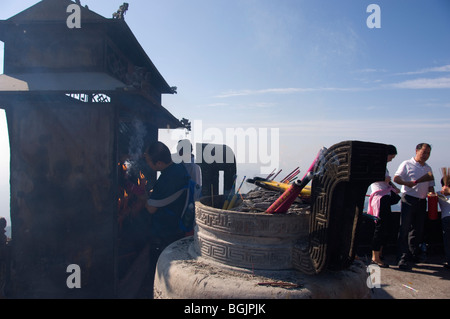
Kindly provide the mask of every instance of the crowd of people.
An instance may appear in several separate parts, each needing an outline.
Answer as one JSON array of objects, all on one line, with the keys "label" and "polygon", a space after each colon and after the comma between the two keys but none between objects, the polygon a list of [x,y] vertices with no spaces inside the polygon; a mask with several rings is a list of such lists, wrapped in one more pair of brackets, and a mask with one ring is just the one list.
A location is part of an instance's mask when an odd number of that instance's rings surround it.
[{"label": "crowd of people", "polygon": [[[387,244],[391,207],[399,202],[401,203],[400,224],[398,232],[398,269],[410,269],[413,262],[423,261],[421,246],[424,238],[424,227],[427,216],[427,198],[432,195],[438,197],[441,213],[444,244],[446,262],[443,267],[450,268],[450,176],[444,176],[441,181],[441,189],[435,193],[435,183],[432,168],[426,163],[431,153],[431,146],[426,143],[421,143],[416,146],[415,155],[411,158],[401,163],[391,179],[390,172],[386,169],[385,179],[372,184],[368,208],[368,213],[374,217],[376,224],[372,241],[372,263],[376,264],[381,267],[390,267],[383,261],[382,248]],[[180,163],[175,163],[167,146],[160,142],[156,142],[146,148],[144,156],[146,162],[152,170],[161,172],[151,192],[142,198],[145,203],[146,211],[152,215],[152,222],[150,231],[151,253],[151,263],[154,271],[158,257],[165,247],[186,235],[178,226],[179,216],[185,201],[184,197],[180,196],[163,207],[153,204],[168,197],[186,187],[187,183],[191,176],[201,184],[201,172],[198,166],[194,162],[189,151],[189,145],[180,149],[178,155],[183,157],[183,151],[188,151],[184,154],[185,160]],[[393,161],[397,154],[396,146],[388,145],[387,162]]]},{"label": "crowd of people", "polygon": [[[403,269],[410,269],[412,263],[424,261],[424,256],[421,248],[424,238],[424,228],[427,215],[427,201],[430,196],[437,196],[441,212],[444,248],[446,260],[444,267],[450,269],[450,175],[443,176],[440,182],[441,189],[435,193],[435,182],[432,168],[426,163],[430,156],[432,147],[427,143],[420,143],[416,147],[414,156],[402,162],[397,169],[392,178],[387,168],[385,179],[372,184],[368,208],[368,213],[375,218],[375,227],[372,242],[372,262],[381,267],[390,267],[382,258],[382,249],[387,243],[390,217],[387,215],[392,214],[391,206],[401,202],[400,222],[397,245],[398,253],[398,268]],[[160,253],[162,249],[175,240],[184,236],[175,223],[179,217],[172,212],[179,212],[183,203],[182,197],[167,207],[160,209],[151,205],[153,199],[160,199],[166,197],[184,187],[190,175],[195,177],[201,184],[201,173],[198,167],[190,167],[193,163],[190,156],[188,161],[183,161],[179,164],[173,162],[169,149],[162,142],[157,142],[146,149],[145,160],[152,169],[161,173],[146,205],[147,209],[154,217],[153,246],[158,248],[154,258]],[[397,155],[396,146],[388,145],[387,150],[387,162],[391,162]],[[190,150],[184,146],[184,142],[180,141],[179,155],[183,157],[183,150]]]},{"label": "crowd of people", "polygon": [[[434,197],[438,198],[441,214],[445,260],[444,267],[450,270],[450,178],[446,173],[441,180],[441,191],[435,192],[435,182],[432,168],[426,163],[430,156],[432,147],[426,143],[421,143],[416,146],[415,155],[411,158],[401,162],[392,179],[387,169],[384,180],[372,184],[367,213],[375,218],[375,228],[372,240],[372,263],[376,264],[381,267],[390,267],[382,259],[382,248],[387,242],[387,234],[389,220],[388,216],[391,212],[391,206],[396,204],[400,201],[401,207],[397,246],[398,252],[398,269],[408,270],[412,267],[412,263],[423,262],[425,257],[421,248],[424,238],[424,228],[427,215],[427,201]],[[398,154],[394,145],[388,145],[387,163],[391,161]],[[400,185],[400,190],[396,185]]]}]

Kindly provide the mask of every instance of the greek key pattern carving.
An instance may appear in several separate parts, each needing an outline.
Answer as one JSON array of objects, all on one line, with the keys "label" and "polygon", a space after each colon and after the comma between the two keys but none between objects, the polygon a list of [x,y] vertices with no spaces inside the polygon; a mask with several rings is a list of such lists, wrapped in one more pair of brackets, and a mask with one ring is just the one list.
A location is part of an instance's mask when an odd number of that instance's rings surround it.
[{"label": "greek key pattern carving", "polygon": [[208,239],[197,235],[194,244],[198,245],[198,250],[202,256],[230,266],[252,269],[292,269],[292,256],[291,249],[288,247],[281,249],[278,247],[263,246],[259,247],[255,246],[251,248],[235,243],[225,243]]},{"label": "greek key pattern carving", "polygon": [[316,176],[313,181],[313,191],[312,198],[314,203],[312,206],[312,220],[310,225],[309,236],[310,241],[309,250],[309,258],[307,258],[304,251],[296,250],[296,257],[302,257],[302,261],[295,261],[295,268],[307,274],[320,273],[325,266],[327,259],[327,251],[329,216],[332,196],[335,186],[342,181],[348,180],[349,172],[349,164],[348,153],[350,150],[350,144],[343,144],[336,148],[333,147],[328,150],[318,164],[316,168]]},{"label": "greek key pattern carving", "polygon": [[[334,267],[341,268],[345,266],[348,261],[343,259],[353,254],[353,248],[354,234],[347,229],[354,229],[360,209],[356,209],[360,198],[363,204],[365,192],[370,183],[383,178],[386,164],[385,146],[381,144],[352,141],[347,141],[332,146],[320,161],[315,170],[316,175],[312,183],[312,199],[311,224],[309,232],[309,261],[303,256],[303,261],[294,261],[295,268],[306,273],[319,273],[329,266],[331,259]],[[296,249],[296,256],[304,255],[304,250]],[[311,264],[316,269],[312,272]]]},{"label": "greek key pattern carving", "polygon": [[201,204],[196,206],[196,221],[198,225],[224,232],[250,236],[257,236],[262,235],[266,237],[270,237],[284,235],[297,237],[308,233],[309,218],[309,214],[286,216],[276,216],[260,214],[244,214],[226,211],[216,211],[204,210],[205,206]]}]

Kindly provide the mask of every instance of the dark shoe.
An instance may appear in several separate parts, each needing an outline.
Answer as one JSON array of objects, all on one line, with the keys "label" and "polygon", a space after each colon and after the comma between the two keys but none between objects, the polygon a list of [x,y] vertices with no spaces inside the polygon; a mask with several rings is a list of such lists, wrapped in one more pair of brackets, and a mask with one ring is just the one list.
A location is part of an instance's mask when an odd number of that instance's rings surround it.
[{"label": "dark shoe", "polygon": [[388,264],[383,262],[379,263],[373,260],[371,260],[371,264],[373,264],[377,265],[381,268],[389,268],[389,265]]},{"label": "dark shoe", "polygon": [[420,254],[422,255],[416,255],[412,257],[412,261],[415,263],[425,263],[427,259],[426,255]]},{"label": "dark shoe", "polygon": [[450,265],[447,263],[443,265],[444,267],[445,268],[449,270],[450,270]]},{"label": "dark shoe", "polygon": [[410,270],[411,268],[411,266],[403,259],[401,259],[398,264],[399,269],[406,270]]}]

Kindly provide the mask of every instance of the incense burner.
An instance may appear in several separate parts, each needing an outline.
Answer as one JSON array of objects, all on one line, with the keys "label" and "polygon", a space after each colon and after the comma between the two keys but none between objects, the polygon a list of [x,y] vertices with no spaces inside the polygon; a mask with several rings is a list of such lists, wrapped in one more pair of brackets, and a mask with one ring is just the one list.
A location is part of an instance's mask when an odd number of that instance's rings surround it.
[{"label": "incense burner", "polygon": [[365,193],[371,183],[384,178],[387,154],[385,145],[358,141],[349,141],[334,145],[327,150],[314,168],[314,177],[312,181],[311,206],[309,213],[294,215],[239,212],[219,209],[223,203],[223,197],[203,198],[197,203],[196,212],[197,227],[194,236],[174,243],[164,250],[158,261],[154,287],[154,298],[349,298],[366,298],[370,296],[365,265],[354,260],[356,231],[363,208]]},{"label": "incense burner", "polygon": [[[197,255],[231,266],[253,269],[293,269],[293,256],[294,246],[300,243],[307,243],[309,228],[309,210],[305,209],[301,214],[272,214],[232,211],[211,207],[211,197],[205,197],[196,203],[196,216],[197,230],[194,237],[193,249]],[[216,206],[222,208],[223,196],[219,196],[214,199]]]}]

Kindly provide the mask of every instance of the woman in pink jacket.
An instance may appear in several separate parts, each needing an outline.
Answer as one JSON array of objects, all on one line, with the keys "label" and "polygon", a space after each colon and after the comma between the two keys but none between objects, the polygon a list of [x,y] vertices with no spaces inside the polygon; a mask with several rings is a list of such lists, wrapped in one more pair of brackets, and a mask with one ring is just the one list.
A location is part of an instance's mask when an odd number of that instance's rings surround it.
[{"label": "woman in pink jacket", "polygon": [[[381,260],[381,253],[382,247],[386,244],[388,232],[387,231],[388,227],[387,222],[388,218],[387,215],[391,213],[391,205],[392,205],[399,201],[400,197],[391,195],[391,191],[397,194],[401,191],[391,182],[391,177],[389,176],[389,172],[386,168],[386,173],[385,180],[373,183],[370,188],[372,192],[370,196],[368,210],[368,214],[374,216],[375,220],[375,228],[372,243],[372,263],[385,268],[390,266]],[[394,145],[388,145],[387,163],[393,160],[398,153]]]}]

